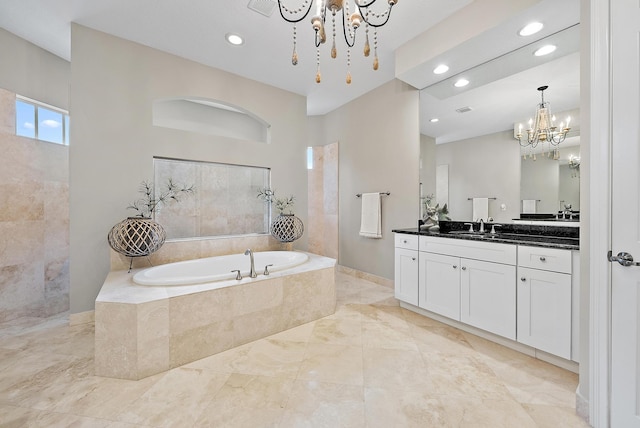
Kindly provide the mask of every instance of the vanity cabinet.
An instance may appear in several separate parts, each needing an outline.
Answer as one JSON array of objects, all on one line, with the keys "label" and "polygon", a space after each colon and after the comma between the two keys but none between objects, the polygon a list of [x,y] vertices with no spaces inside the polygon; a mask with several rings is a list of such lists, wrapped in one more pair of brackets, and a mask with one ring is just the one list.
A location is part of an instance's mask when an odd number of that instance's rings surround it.
[{"label": "vanity cabinet", "polygon": [[395,287],[394,294],[397,299],[409,303],[418,307],[418,277],[419,273],[418,264],[418,236],[402,234],[395,234]]},{"label": "vanity cabinet", "polygon": [[517,333],[517,341],[552,354],[568,359],[572,359],[572,255],[571,251],[536,247],[518,246],[518,267],[517,274],[518,280],[517,313],[518,326]]},{"label": "vanity cabinet", "polygon": [[513,340],[516,336],[516,289],[515,285],[516,263],[516,249],[511,245],[420,236],[419,306],[433,312]]}]

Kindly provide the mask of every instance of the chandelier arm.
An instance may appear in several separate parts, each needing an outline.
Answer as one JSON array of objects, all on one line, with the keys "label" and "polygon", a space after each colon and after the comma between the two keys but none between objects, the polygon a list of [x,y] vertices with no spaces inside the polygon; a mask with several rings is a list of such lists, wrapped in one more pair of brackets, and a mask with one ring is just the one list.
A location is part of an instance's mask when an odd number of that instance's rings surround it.
[{"label": "chandelier arm", "polygon": [[281,16],[286,22],[293,23],[298,23],[305,19],[308,15],[310,11],[313,4],[313,1],[311,1],[308,8],[302,17],[298,19],[291,19],[286,16],[285,15],[283,11],[283,7],[281,3],[281,0],[278,0],[279,11],[281,15]]},{"label": "chandelier arm", "polygon": [[367,3],[366,2],[362,2],[362,4],[359,0],[355,0],[355,2],[356,6],[364,8],[367,8],[375,3],[378,0],[372,0]]},{"label": "chandelier arm", "polygon": [[364,21],[370,26],[376,28],[382,27],[382,26],[386,25],[390,18],[392,7],[392,5],[389,6],[389,10],[388,8],[386,14],[386,19],[381,23],[374,23],[367,19],[366,14],[362,14],[362,9],[366,9],[366,7],[361,7],[358,5],[359,10],[361,15],[362,16]]},{"label": "chandelier arm", "polygon": [[348,35],[347,34],[347,26],[348,28],[347,18],[344,9],[344,7],[342,11],[343,17],[343,33],[345,42],[349,48],[353,48],[355,44],[356,38],[356,32],[357,28],[353,28],[353,36],[350,42]]}]

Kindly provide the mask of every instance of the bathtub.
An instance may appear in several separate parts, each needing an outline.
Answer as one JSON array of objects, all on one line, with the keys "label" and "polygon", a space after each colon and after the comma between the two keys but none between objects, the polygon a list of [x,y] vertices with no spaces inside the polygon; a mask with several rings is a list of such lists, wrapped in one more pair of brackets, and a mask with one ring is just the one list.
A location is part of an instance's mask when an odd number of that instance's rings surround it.
[{"label": "bathtub", "polygon": [[[150,286],[167,286],[199,284],[232,279],[236,279],[236,273],[230,271],[239,269],[243,277],[248,276],[250,272],[250,257],[243,254],[228,255],[177,262],[153,267],[140,271],[133,276],[133,280],[136,284]],[[275,272],[289,269],[307,262],[309,258],[307,254],[293,251],[267,251],[254,253],[254,263],[257,274],[262,275],[266,265],[273,264],[269,268],[269,272]]]}]

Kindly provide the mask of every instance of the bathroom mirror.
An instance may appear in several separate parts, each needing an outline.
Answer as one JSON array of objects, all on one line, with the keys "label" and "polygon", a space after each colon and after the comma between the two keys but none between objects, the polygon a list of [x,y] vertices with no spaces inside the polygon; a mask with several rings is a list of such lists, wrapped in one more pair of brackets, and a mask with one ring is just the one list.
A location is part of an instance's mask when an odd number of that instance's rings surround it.
[{"label": "bathroom mirror", "polygon": [[154,161],[154,181],[157,193],[170,179],[181,185],[194,186],[194,194],[182,196],[177,203],[168,203],[155,213],[155,218],[166,230],[168,239],[181,239],[238,235],[269,234],[270,214],[269,206],[257,198],[258,191],[270,185],[270,168],[186,160],[172,159],[156,157]]},{"label": "bathroom mirror", "polygon": [[[565,29],[456,75],[451,76],[420,90],[420,122],[421,134],[420,181],[421,203],[427,195],[435,195],[439,186],[436,177],[437,168],[448,164],[448,189],[449,213],[453,220],[472,221],[472,198],[489,198],[489,215],[497,222],[509,222],[520,217],[523,199],[540,199],[536,212],[556,213],[562,202],[571,204],[573,210],[579,210],[579,169],[566,167],[567,159],[555,162],[555,185],[546,187],[549,196],[542,196],[535,186],[546,180],[531,178],[540,176],[543,161],[522,161],[520,147],[514,136],[514,127],[520,120],[525,122],[533,115],[540,100],[539,86],[548,85],[549,89],[545,93],[545,101],[550,102],[552,113],[572,112],[572,129],[567,140],[576,140],[560,144],[562,157],[570,155],[569,146],[578,147],[575,155],[579,157],[579,116],[580,92],[579,25],[573,25]],[[541,44],[555,44],[558,51],[540,60],[532,55],[532,49]],[[454,82],[463,77],[470,82],[466,87],[456,88]],[[560,176],[569,178],[568,185],[561,185]]]}]

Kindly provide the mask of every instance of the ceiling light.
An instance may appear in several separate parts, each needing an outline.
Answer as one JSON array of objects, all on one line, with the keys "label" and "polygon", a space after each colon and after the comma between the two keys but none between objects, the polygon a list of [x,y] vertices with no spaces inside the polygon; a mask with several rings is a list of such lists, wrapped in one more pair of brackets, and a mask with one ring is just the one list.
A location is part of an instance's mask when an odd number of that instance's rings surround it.
[{"label": "ceiling light", "polygon": [[554,45],[545,45],[535,51],[534,54],[536,56],[543,56],[552,53],[558,48]]},{"label": "ceiling light", "polygon": [[244,43],[244,39],[239,35],[234,33],[226,33],[225,37],[228,43],[229,43],[236,46],[242,45]]},{"label": "ceiling light", "polygon": [[[346,45],[347,70],[346,83],[350,84],[352,79],[350,71],[351,59],[351,48],[355,46],[357,29],[364,23],[366,34],[364,49],[364,56],[368,57],[371,50],[369,42],[369,32],[373,32],[373,70],[378,70],[379,62],[377,54],[378,36],[378,28],[384,26],[389,20],[393,6],[398,3],[398,0],[386,0],[387,6],[377,7],[386,2],[382,0],[371,0],[367,2],[360,0],[298,0],[286,3],[298,3],[294,6],[285,6],[282,1],[278,1],[279,11],[285,21],[293,24],[293,50],[291,62],[295,66],[298,62],[298,56],[296,48],[297,40],[297,24],[306,19],[313,7],[315,12],[311,17],[311,24],[315,33],[314,42],[316,49],[316,82],[321,83],[320,58],[320,45],[327,41],[327,35],[332,37],[331,58],[337,58],[336,35],[340,31],[344,36],[344,41]],[[337,29],[337,22],[342,24],[342,32]],[[330,21],[329,28],[326,27],[327,19]],[[374,8],[374,3],[379,2]],[[342,11],[342,16],[337,15]]]},{"label": "ceiling light", "polygon": [[462,87],[467,86],[470,82],[466,79],[462,78],[458,80],[454,83],[454,86],[459,88]]},{"label": "ceiling light", "polygon": [[449,69],[449,67],[447,65],[441,64],[437,66],[433,71],[434,74],[442,74],[448,71]]},{"label": "ceiling light", "polygon": [[542,23],[538,22],[531,22],[521,29],[518,34],[521,36],[529,36],[534,34],[540,31],[544,26]]},{"label": "ceiling light", "polygon": [[529,129],[527,129],[527,137],[523,142],[522,124],[519,124],[518,131],[516,137],[522,147],[528,147],[535,148],[539,143],[543,144],[546,142],[550,145],[556,146],[565,140],[566,135],[571,128],[569,126],[571,118],[567,117],[566,125],[562,121],[558,128],[555,124],[555,117],[551,113],[549,103],[544,101],[544,92],[549,86],[542,86],[536,89],[541,92],[541,103],[537,105],[535,120],[529,119]]},{"label": "ceiling light", "polygon": [[439,119],[437,118],[434,118],[430,119],[431,124],[432,123],[436,123],[439,122]]}]

